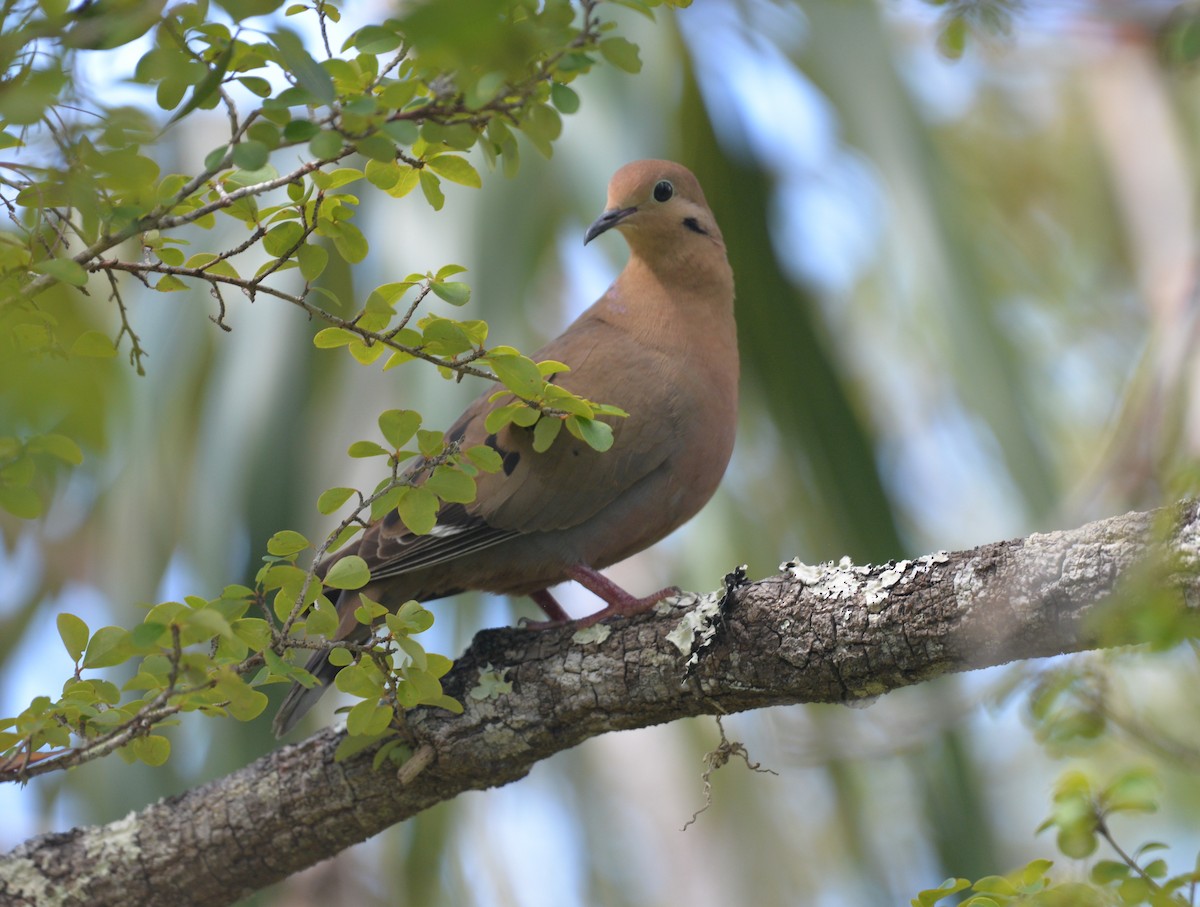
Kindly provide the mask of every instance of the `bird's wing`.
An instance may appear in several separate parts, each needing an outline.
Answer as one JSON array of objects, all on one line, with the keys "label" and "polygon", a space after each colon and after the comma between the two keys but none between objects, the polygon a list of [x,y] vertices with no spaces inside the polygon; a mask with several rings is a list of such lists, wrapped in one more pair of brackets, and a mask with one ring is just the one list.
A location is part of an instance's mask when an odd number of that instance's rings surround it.
[{"label": "bird's wing", "polygon": [[483,427],[487,414],[512,399],[487,400],[493,390],[478,397],[447,432],[447,439],[458,441],[463,449],[486,443],[500,454],[504,467],[498,472],[476,476],[477,498],[470,504],[445,504],[438,513],[437,524],[429,534],[416,535],[407,530],[394,510],[365,530],[356,552],[367,561],[374,582],[458,559],[525,533],[567,529],[586,521],[659,466],[668,457],[680,413],[652,389],[663,385],[659,378],[666,356],[638,345],[604,322],[584,319],[534,355],[535,360],[554,359],[572,366],[558,381],[563,387],[585,392],[594,401],[618,405],[630,412],[630,417],[609,420],[614,432],[613,448],[601,454],[564,431],[544,454],[532,450],[532,430],[511,425],[492,436]]},{"label": "bird's wing", "polygon": [[628,418],[603,418],[613,429],[614,440],[611,449],[600,453],[562,429],[547,452],[533,451],[533,430],[511,426],[484,442],[496,447],[505,462],[505,470],[478,478],[478,501],[469,508],[494,528],[524,532],[565,530],[589,520],[667,460],[676,437],[680,412],[661,375],[671,365],[668,352],[654,350],[636,342],[623,331],[601,320],[583,318],[572,329],[535,354],[534,358],[564,361],[572,370],[555,378],[555,382],[598,403],[614,404],[629,412]]}]

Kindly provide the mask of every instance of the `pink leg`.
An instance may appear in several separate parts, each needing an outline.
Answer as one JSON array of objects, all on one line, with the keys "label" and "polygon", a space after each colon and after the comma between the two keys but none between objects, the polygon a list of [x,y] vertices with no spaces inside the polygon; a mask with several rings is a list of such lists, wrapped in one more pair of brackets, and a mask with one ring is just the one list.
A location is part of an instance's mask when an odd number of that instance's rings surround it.
[{"label": "pink leg", "polygon": [[547,589],[533,591],[529,596],[543,611],[550,620],[538,622],[525,622],[523,626],[536,629],[559,625],[567,622],[571,619],[568,614]]},{"label": "pink leg", "polygon": [[628,616],[646,611],[663,599],[680,591],[676,586],[667,587],[643,598],[637,598],[594,569],[584,564],[579,564],[567,569],[568,576],[595,594],[607,603],[607,607],[576,622],[580,627],[586,627],[613,615]]}]

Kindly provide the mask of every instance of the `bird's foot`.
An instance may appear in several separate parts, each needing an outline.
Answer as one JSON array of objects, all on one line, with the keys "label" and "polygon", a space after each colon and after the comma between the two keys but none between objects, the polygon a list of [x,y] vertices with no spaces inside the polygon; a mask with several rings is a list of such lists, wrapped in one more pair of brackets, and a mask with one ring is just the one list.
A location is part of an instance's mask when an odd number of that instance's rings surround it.
[{"label": "bird's foot", "polygon": [[647,611],[663,599],[677,594],[682,590],[675,586],[666,587],[648,596],[636,597],[594,569],[585,565],[577,565],[567,570],[570,577],[606,602],[606,607],[600,611],[580,619],[575,622],[578,627],[585,628],[614,615],[629,616]]},{"label": "bird's foot", "polygon": [[612,616],[629,616],[647,611],[663,599],[680,593],[679,586],[666,587],[648,596],[636,597],[597,571],[585,565],[578,565],[567,570],[570,577],[606,602],[606,607],[590,615],[573,620],[548,590],[540,590],[530,593],[530,597],[546,614],[549,620],[533,621],[522,619],[521,626],[527,629],[545,629],[562,626],[569,623],[580,629],[589,627],[600,621]]},{"label": "bird's foot", "polygon": [[541,621],[521,620],[521,626],[528,629],[545,629],[562,625],[569,622],[571,618],[548,590],[542,589],[530,593],[530,597],[542,610],[547,616],[549,620]]}]

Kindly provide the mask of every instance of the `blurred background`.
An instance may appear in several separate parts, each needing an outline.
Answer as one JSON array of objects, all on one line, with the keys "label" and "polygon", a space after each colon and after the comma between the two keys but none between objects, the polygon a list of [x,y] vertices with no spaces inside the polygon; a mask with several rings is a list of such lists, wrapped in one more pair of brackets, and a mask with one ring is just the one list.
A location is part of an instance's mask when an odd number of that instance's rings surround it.
[{"label": "blurred background", "polygon": [[[664,543],[610,571],[628,589],[711,589],[740,562],[758,579],[787,559],[881,561],[1064,527],[1179,497],[1200,429],[1194,387],[1197,83],[1190,56],[1192,4],[1113,0],[939,4],[908,0],[701,0],[651,21],[617,5],[603,9],[642,50],[638,77],[603,68],[574,84],[583,101],[547,162],[525,144],[517,178],[486,173],[483,192],[446,185],[446,209],[434,216],[422,200],[359,191],[370,254],[361,265],[324,276],[350,299],[383,282],[457,261],[475,290],[468,316],[488,319],[492,340],[530,350],[557,334],[620,271],[626,248],[617,238],[581,246],[613,170],[636,157],[673,157],[695,169],[722,226],[736,276],[744,384],[738,446],[721,492],[697,519]],[[1046,663],[955,676],[885,696],[866,709],[796,706],[728,717],[724,726],[771,775],[732,762],[713,777],[712,807],[680,831],[704,801],[702,757],[720,738],[710,718],[603,737],[544,762],[517,785],[459,797],[245,902],[258,905],[730,905],[896,905],[951,875],[975,878],[1055,854],[1052,835],[1034,835],[1062,769],[1155,763],[1171,796],[1161,814],[1114,823],[1132,841],[1165,840],[1173,871],[1193,864],[1200,789],[1193,772],[1144,748],[1150,732],[1060,739],[1031,724],[1026,693]],[[248,580],[270,534],[288,526],[315,536],[331,527],[314,509],[318,492],[333,485],[374,485],[370,464],[344,456],[350,441],[373,436],[381,409],[412,406],[443,428],[479,389],[409,367],[384,373],[310,346],[316,326],[283,302],[231,300],[226,334],[209,321],[215,305],[205,294],[140,295],[129,285],[130,317],[149,355],[144,379],[117,361],[88,416],[97,445],[40,526],[5,521],[0,566],[0,712],[11,714],[70,672],[53,620],[68,609],[95,626],[140,620],[138,605]],[[265,717],[248,727],[191,716],[174,729],[171,762],[155,771],[111,759],[0,791],[0,849],[36,833],[104,821],[243,765],[275,746]],[[1127,711],[1200,740],[1194,656],[1181,650],[1162,656],[1086,656]],[[535,613],[530,603],[467,595],[437,604],[427,647],[453,656],[477,630]],[[172,133],[163,170],[189,171],[225,128],[216,114]],[[562,589],[561,601],[577,615],[600,606],[579,589]],[[391,15],[388,3],[353,4],[354,23]],[[330,695],[307,727],[333,720]],[[975,27],[964,37],[946,16],[955,11]],[[1063,877],[1085,871],[1060,856]]]}]

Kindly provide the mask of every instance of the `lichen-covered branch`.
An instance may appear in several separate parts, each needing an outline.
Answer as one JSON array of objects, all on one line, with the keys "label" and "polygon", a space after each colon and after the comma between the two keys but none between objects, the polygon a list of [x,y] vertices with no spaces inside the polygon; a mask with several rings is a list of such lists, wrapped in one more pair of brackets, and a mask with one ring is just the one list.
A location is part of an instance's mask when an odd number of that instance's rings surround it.
[{"label": "lichen-covered branch", "polygon": [[[481,632],[443,683],[467,708],[461,717],[436,710],[415,710],[408,720],[421,771],[375,771],[369,754],[334,763],[339,733],[329,729],[297,745],[286,746],[227,777],[150,806],[113,824],[35,838],[0,859],[0,902],[13,905],[224,904],[306,867],[460,792],[502,785],[524,776],[537,761],[605,732],[657,724],[683,717],[797,703],[850,701],[953,672],[1130,641],[1109,635],[1101,642],[1091,628],[1098,613],[1149,591],[1177,596],[1180,608],[1194,608],[1200,591],[1200,507],[1191,502],[1152,513],[1132,513],[1081,527],[878,567],[788,565],[780,575],[733,588],[726,598],[686,596],[649,613],[573,635],[571,628],[536,631],[516,628]],[[508,681],[481,685],[483,675]]]}]

